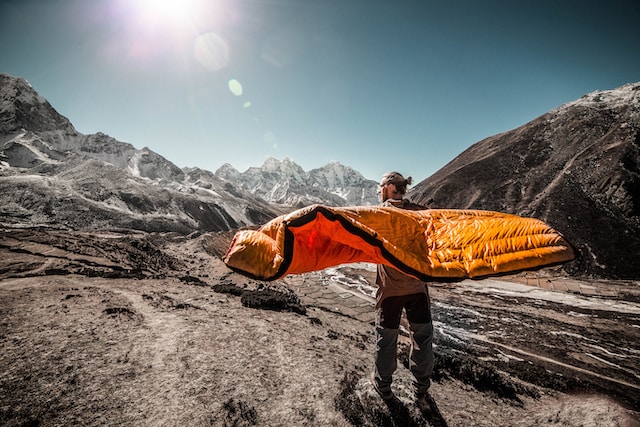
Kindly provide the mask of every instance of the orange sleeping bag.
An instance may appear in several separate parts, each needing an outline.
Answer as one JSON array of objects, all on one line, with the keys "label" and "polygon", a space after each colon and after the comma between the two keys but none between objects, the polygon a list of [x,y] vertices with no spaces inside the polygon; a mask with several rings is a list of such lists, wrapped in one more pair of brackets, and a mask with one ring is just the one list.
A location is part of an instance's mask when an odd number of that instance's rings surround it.
[{"label": "orange sleeping bag", "polygon": [[314,271],[341,264],[356,262],[367,262],[389,265],[407,274],[423,280],[472,278],[533,268],[568,261],[574,258],[572,247],[559,233],[540,220],[491,211],[430,209],[414,211],[390,207],[353,207],[341,208],[313,205],[273,219],[257,230],[242,230],[237,232],[224,258],[227,267],[258,280],[274,280],[286,275]]}]

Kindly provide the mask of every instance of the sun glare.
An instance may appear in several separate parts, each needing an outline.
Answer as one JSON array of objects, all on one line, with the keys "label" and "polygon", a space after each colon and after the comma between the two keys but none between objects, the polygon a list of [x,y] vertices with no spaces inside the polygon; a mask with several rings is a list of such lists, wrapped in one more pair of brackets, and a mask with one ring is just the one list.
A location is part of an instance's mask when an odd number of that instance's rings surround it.
[{"label": "sun glare", "polygon": [[187,24],[197,18],[201,8],[202,0],[135,0],[136,8],[141,19],[149,24],[156,25],[161,25],[178,26]]},{"label": "sun glare", "polygon": [[[222,0],[116,0],[126,16],[127,31],[122,37],[122,44],[129,57],[141,60],[169,59],[175,64],[178,57],[182,64],[186,64],[191,54],[206,70],[215,71],[225,68],[230,61],[230,49],[227,41],[211,29],[219,24],[223,9],[221,5]],[[242,87],[235,83],[229,90],[241,93]]]}]

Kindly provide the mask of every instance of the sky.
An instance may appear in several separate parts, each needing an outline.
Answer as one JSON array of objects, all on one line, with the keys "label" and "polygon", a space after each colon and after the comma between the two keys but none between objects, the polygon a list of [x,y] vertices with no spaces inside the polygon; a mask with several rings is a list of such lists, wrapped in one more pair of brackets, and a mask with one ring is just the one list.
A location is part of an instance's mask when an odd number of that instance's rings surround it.
[{"label": "sky", "polygon": [[308,171],[336,160],[375,180],[392,169],[422,181],[479,140],[518,127],[555,108],[591,92],[640,81],[640,3],[636,0],[577,1],[573,0],[383,0],[0,0],[0,72],[24,78],[83,134],[104,133],[138,148],[148,147],[179,166],[199,167],[213,172],[227,162],[240,171],[260,165],[269,157],[291,159]]}]

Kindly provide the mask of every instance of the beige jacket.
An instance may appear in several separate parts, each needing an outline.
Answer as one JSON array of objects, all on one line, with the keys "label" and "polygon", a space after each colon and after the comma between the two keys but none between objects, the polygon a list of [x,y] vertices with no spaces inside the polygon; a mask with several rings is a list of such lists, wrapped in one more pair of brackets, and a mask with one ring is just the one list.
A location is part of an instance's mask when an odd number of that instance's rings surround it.
[{"label": "beige jacket", "polygon": [[[384,299],[391,296],[402,296],[420,293],[428,293],[427,287],[426,283],[413,277],[407,275],[392,267],[382,264],[377,264],[376,284],[378,287],[376,294],[376,307],[379,307]],[[389,199],[381,204],[386,207],[396,207],[411,210],[420,210],[426,208],[415,204],[405,199],[399,200]]]}]

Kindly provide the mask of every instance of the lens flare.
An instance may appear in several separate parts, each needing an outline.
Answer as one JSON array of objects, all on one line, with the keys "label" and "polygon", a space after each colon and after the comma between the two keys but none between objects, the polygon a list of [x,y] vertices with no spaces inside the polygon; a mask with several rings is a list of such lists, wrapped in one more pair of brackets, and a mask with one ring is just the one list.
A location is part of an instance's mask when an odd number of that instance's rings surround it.
[{"label": "lens flare", "polygon": [[233,95],[237,96],[241,96],[243,93],[243,89],[242,85],[239,81],[235,79],[231,79],[228,83],[229,90],[230,90]]}]

